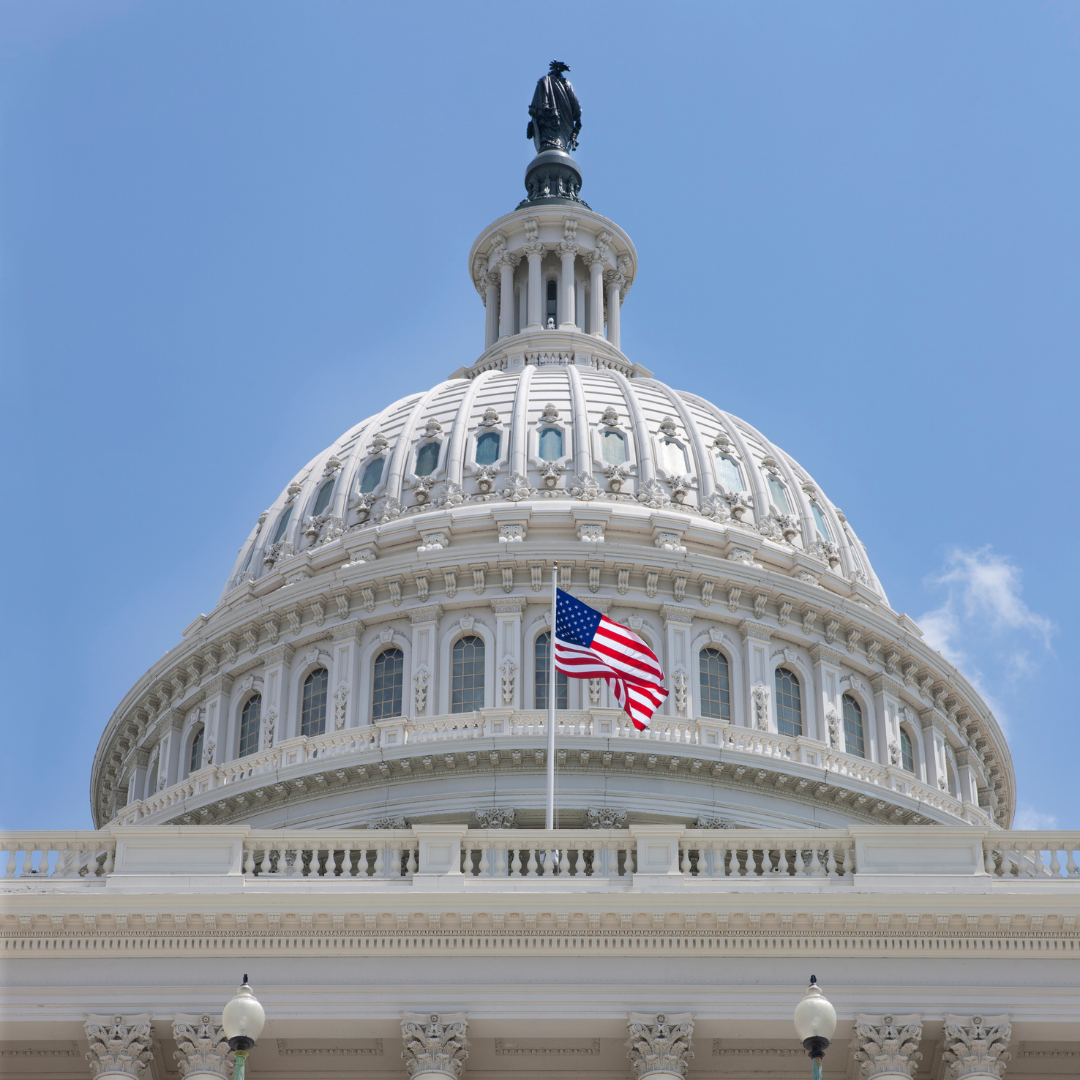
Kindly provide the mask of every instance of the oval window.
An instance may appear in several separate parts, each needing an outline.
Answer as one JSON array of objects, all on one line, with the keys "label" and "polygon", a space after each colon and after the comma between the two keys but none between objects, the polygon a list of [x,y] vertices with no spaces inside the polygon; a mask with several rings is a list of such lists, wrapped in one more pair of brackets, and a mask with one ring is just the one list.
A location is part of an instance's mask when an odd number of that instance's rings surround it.
[{"label": "oval window", "polygon": [[625,463],[627,459],[627,449],[625,437],[621,432],[608,430],[601,433],[601,441],[602,455],[605,462],[616,465]]},{"label": "oval window", "polygon": [[782,514],[787,515],[791,514],[790,506],[788,500],[785,487],[776,477],[770,473],[766,475],[771,498]]},{"label": "oval window", "polygon": [[811,507],[815,523],[822,540],[827,542],[831,541],[831,535],[821,509],[815,501],[811,501]]},{"label": "oval window", "polygon": [[276,529],[272,543],[275,544],[281,541],[287,529],[293,508],[291,504],[286,510],[280,519]]},{"label": "oval window", "polygon": [[360,492],[364,494],[372,492],[380,483],[384,466],[384,458],[378,457],[369,462],[364,471],[360,487]]},{"label": "oval window", "polygon": [[433,441],[425,444],[418,450],[415,471],[417,476],[429,476],[434,472],[438,465],[440,453],[440,443]]},{"label": "oval window", "polygon": [[719,480],[726,490],[730,492],[739,492],[744,490],[741,471],[736,461],[727,455],[717,454],[717,471]]},{"label": "oval window", "polygon": [[494,464],[499,458],[501,439],[500,433],[494,432],[486,432],[477,437],[475,460],[477,465],[487,465]]},{"label": "oval window", "polygon": [[330,479],[323,484],[319,491],[312,511],[312,515],[317,517],[323,514],[330,502],[334,487],[334,480]]},{"label": "oval window", "polygon": [[688,471],[688,463],[685,449],[676,441],[664,438],[661,442],[661,451],[665,469],[672,475],[685,475]]},{"label": "oval window", "polygon": [[539,458],[544,461],[555,461],[563,456],[563,439],[561,430],[553,428],[546,428],[539,433]]}]

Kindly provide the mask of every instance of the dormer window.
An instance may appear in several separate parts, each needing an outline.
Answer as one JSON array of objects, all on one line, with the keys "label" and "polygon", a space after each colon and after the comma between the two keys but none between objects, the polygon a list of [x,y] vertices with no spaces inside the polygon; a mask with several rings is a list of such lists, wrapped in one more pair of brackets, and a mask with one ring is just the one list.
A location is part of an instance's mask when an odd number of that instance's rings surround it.
[{"label": "dormer window", "polygon": [[318,517],[325,512],[330,502],[333,493],[335,481],[329,478],[320,488],[312,511],[313,516]]},{"label": "dormer window", "polygon": [[682,476],[689,472],[689,467],[685,450],[676,440],[669,438],[662,438],[660,442],[662,459],[667,472],[672,475]]},{"label": "dormer window", "polygon": [[606,430],[601,433],[601,448],[604,461],[609,464],[616,465],[624,464],[627,460],[627,449],[625,436],[621,432],[613,430]]},{"label": "dormer window", "polygon": [[285,534],[292,514],[293,506],[290,505],[279,520],[278,524],[273,537],[272,544],[276,544],[280,542]]},{"label": "dormer window", "polygon": [[725,454],[717,454],[717,470],[718,478],[727,492],[740,492],[745,490],[739,465],[733,458]]},{"label": "dormer window", "polygon": [[557,326],[557,283],[555,279],[551,279],[547,282],[546,289],[546,312],[545,325],[549,327]]},{"label": "dormer window", "polygon": [[381,481],[385,460],[384,458],[378,457],[369,462],[364,471],[360,487],[361,494],[366,494],[372,492],[378,486]]},{"label": "dormer window", "polygon": [[810,504],[816,527],[822,540],[826,542],[831,542],[831,533],[826,522],[823,514],[817,502],[812,500]]},{"label": "dormer window", "polygon": [[432,441],[421,446],[417,454],[415,472],[417,476],[425,477],[430,475],[437,469],[440,453],[440,444],[436,441]]},{"label": "dormer window", "polygon": [[784,484],[771,472],[766,476],[770,494],[772,500],[781,513],[785,515],[790,515],[791,511]]},{"label": "dormer window", "polygon": [[555,428],[544,428],[539,435],[538,446],[540,459],[544,461],[555,461],[563,457],[563,439],[562,432]]},{"label": "dormer window", "polygon": [[500,433],[488,431],[477,437],[475,460],[477,465],[492,465],[499,459],[501,439]]}]

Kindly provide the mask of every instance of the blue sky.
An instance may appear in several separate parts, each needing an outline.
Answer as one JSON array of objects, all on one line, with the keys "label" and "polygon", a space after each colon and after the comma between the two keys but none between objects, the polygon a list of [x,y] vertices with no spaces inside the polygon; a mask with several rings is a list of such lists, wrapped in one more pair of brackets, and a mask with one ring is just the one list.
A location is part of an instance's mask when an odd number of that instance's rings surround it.
[{"label": "blue sky", "polygon": [[240,542],[299,466],[356,421],[472,360],[483,347],[483,309],[466,272],[474,235],[521,199],[531,87],[554,55],[567,61],[583,107],[583,197],[634,237],[642,265],[623,312],[623,349],[672,385],[699,392],[753,423],[805,465],[855,524],[896,610],[909,612],[982,689],[1011,737],[1023,824],[1076,826],[1078,521],[1072,476],[1080,333],[1080,6],[1070,3],[587,3],[543,17],[532,4],[198,3],[0,2],[0,449],[6,493],[2,611],[4,771],[0,825],[10,828],[89,827],[89,766],[102,726],[126,690],[199,612],[213,608]]}]

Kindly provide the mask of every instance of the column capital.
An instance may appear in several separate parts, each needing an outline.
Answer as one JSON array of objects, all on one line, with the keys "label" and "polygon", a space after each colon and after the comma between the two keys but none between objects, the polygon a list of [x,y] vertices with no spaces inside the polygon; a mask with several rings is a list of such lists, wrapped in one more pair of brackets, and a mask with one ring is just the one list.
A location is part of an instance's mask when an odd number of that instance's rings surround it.
[{"label": "column capital", "polygon": [[855,1013],[855,1061],[861,1063],[861,1076],[866,1080],[878,1077],[913,1076],[922,1057],[918,1049],[922,1034],[922,1016],[917,1014],[874,1016]]},{"label": "column capital", "polygon": [[555,250],[560,258],[564,258],[576,256],[579,250],[579,245],[568,240],[564,240],[558,244]]},{"label": "column capital", "polygon": [[531,259],[535,257],[542,258],[546,252],[545,244],[537,239],[527,241],[523,246],[522,250],[526,257]]},{"label": "column capital", "polygon": [[462,1012],[437,1014],[401,1013],[401,1025],[404,1048],[402,1054],[409,1077],[418,1077],[425,1074],[436,1073],[456,1079],[461,1075],[464,1062],[468,1056],[467,1023],[469,1014]]},{"label": "column capital", "polygon": [[688,1067],[694,1056],[691,1048],[694,1023],[692,1013],[669,1014],[630,1013],[628,1019],[627,1053],[635,1080],[641,1080],[649,1075],[664,1073],[684,1078]]},{"label": "column capital", "polygon": [[172,1026],[173,1037],[179,1048],[173,1055],[180,1073],[184,1077],[210,1075],[229,1080],[232,1074],[232,1054],[222,1028],[215,1017],[208,1014],[192,1015],[178,1013],[173,1015]]},{"label": "column capital", "polygon": [[1011,1035],[1011,1019],[1009,1015],[985,1016],[960,1016],[953,1014],[943,1014],[944,1026],[942,1059],[947,1065],[954,1080],[969,1078],[1000,1078],[1010,1057],[1007,1048]]},{"label": "column capital", "polygon": [[121,1075],[139,1078],[152,1056],[151,1014],[105,1016],[88,1014],[85,1018],[84,1028],[90,1049],[86,1056],[93,1076]]}]

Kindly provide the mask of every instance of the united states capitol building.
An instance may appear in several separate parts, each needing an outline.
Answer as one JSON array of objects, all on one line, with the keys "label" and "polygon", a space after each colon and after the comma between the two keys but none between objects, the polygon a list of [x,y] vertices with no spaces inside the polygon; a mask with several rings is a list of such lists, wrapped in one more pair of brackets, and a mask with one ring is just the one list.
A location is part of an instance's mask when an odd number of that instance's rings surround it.
[{"label": "united states capitol building", "polygon": [[[620,306],[631,302],[639,258],[627,231],[585,203],[574,150],[581,114],[569,83],[555,67],[534,97],[525,200],[482,230],[467,255],[485,339],[480,357],[446,357],[446,381],[408,395],[355,425],[298,471],[250,530],[214,610],[195,619],[122,700],[105,727],[91,768],[92,831],[3,835],[1,1074],[6,1078],[192,1080],[232,1077],[219,1014],[246,971],[269,1019],[247,1065],[249,1080],[551,1080],[793,1080],[811,1073],[791,1016],[813,972],[840,1014],[824,1073],[853,1080],[1080,1077],[1080,833],[1010,831],[1017,797],[1009,748],[995,717],[967,679],[925,643],[915,621],[893,610],[851,520],[828,497],[826,484],[749,423],[637,364],[620,333]],[[600,680],[549,680],[550,580],[557,562],[560,587],[641,635],[662,660],[670,695],[645,732],[634,728]],[[549,703],[557,705],[556,830],[544,829]]]}]

